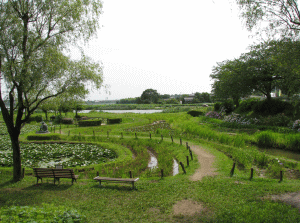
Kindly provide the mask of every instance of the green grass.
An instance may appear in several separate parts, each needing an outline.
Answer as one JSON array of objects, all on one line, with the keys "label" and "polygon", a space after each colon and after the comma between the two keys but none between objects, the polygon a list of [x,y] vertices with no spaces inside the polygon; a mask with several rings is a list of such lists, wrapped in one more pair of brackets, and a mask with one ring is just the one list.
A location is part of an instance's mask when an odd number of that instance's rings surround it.
[{"label": "green grass", "polygon": [[[222,121],[200,117],[194,118],[184,113],[140,115],[134,114],[118,114],[90,113],[91,117],[98,116],[102,118],[122,118],[124,123],[97,127],[80,127],[62,125],[61,141],[68,142],[100,143],[105,144],[116,152],[118,159],[106,163],[96,164],[86,167],[74,167],[74,171],[81,176],[72,186],[70,179],[61,179],[61,184],[53,185],[53,179],[45,179],[43,184],[37,185],[31,169],[26,169],[24,179],[16,183],[11,182],[12,168],[0,167],[0,218],[6,210],[13,210],[15,216],[20,216],[20,210],[32,215],[36,212],[40,213],[42,207],[45,215],[51,212],[55,213],[54,207],[61,207],[61,214],[75,212],[88,222],[300,222],[300,215],[298,210],[285,203],[272,201],[266,197],[270,195],[299,191],[299,180],[288,179],[284,174],[284,180],[279,184],[276,174],[283,169],[273,156],[267,155],[256,147],[256,143],[268,137],[278,145],[289,145],[289,147],[297,147],[298,134],[289,136],[281,133],[242,133],[229,128],[225,132],[223,127],[219,126]],[[172,177],[172,165],[174,159],[186,163],[186,158],[189,154],[185,146],[186,141],[191,145],[199,145],[215,156],[214,167],[218,170],[218,175],[214,177],[206,177],[199,181],[193,182],[188,179],[199,166],[197,159],[190,163],[185,175],[180,167],[178,175]],[[198,213],[191,216],[173,215],[173,205],[180,200],[190,200],[201,203],[205,208],[202,213]],[[102,187],[92,179],[98,171],[102,176],[119,177],[129,177],[129,171],[141,179],[135,184],[136,189],[132,190],[130,185],[103,183]],[[147,168],[149,157],[148,149],[158,157],[158,168],[151,171]],[[35,132],[39,125],[29,126],[20,139],[26,142],[26,135]],[[285,160],[279,157],[286,167],[299,169],[295,161]],[[151,123],[160,120],[165,120],[168,124],[152,129]],[[233,162],[238,163],[233,176],[229,175]],[[254,178],[249,181],[251,167],[255,168]],[[266,170],[268,175],[263,178],[258,173],[262,170]],[[13,208],[27,205],[30,209]],[[164,179],[160,175],[160,169],[164,169]],[[183,138],[183,145],[179,145],[179,138]],[[161,134],[165,135],[163,141],[159,138]],[[171,134],[174,138],[174,142],[171,141]],[[149,132],[153,133],[150,140]],[[32,211],[33,206],[38,209]],[[36,214],[35,219],[41,217]]]}]

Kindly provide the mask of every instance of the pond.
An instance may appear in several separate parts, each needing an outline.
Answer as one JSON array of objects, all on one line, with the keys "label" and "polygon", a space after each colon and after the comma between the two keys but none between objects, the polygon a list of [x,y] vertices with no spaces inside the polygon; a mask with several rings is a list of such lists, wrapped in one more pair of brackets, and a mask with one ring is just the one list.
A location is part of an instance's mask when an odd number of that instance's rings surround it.
[{"label": "pond", "polygon": [[262,151],[267,152],[265,153],[271,155],[275,156],[279,156],[284,157],[290,159],[297,160],[295,161],[300,161],[300,153],[296,153],[291,151],[276,149],[262,149]]},{"label": "pond", "polygon": [[[131,113],[142,114],[146,114],[159,113],[163,111],[164,110],[95,110],[96,112],[100,112],[100,111],[108,113]],[[92,111],[90,110],[83,110],[79,112],[77,113],[88,113]]]}]

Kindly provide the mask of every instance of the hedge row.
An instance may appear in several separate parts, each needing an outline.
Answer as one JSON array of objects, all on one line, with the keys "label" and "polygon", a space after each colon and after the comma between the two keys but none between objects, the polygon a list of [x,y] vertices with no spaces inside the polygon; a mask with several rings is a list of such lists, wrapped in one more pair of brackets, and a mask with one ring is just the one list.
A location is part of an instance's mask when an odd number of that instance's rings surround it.
[{"label": "hedge row", "polygon": [[107,119],[107,124],[118,124],[122,122],[122,118],[118,118],[114,119]]},{"label": "hedge row", "polygon": [[102,122],[102,120],[100,119],[93,119],[89,120],[82,120],[78,122],[79,127],[83,127],[94,126],[100,126]]},{"label": "hedge row", "polygon": [[35,134],[29,135],[27,136],[27,140],[59,140],[61,139],[61,135],[57,133],[47,133],[45,134]]}]

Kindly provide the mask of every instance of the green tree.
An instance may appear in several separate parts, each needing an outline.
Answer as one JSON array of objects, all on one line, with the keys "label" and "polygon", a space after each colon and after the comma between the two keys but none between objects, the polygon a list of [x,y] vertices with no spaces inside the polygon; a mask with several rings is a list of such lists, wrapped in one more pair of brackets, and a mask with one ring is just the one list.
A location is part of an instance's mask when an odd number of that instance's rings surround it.
[{"label": "green tree", "polygon": [[[235,0],[240,8],[241,12],[241,17],[245,19],[245,25],[250,31],[257,27],[259,32],[261,31],[266,33],[270,35],[279,34],[284,37],[298,35],[300,30],[300,22],[299,20],[300,16],[300,12],[297,0]],[[267,26],[263,26],[262,22],[267,23]]]},{"label": "green tree", "polygon": [[13,180],[17,181],[21,179],[21,154],[19,142],[19,137],[21,128],[29,118],[32,113],[45,101],[50,98],[65,94],[80,95],[88,93],[85,83],[89,81],[97,88],[102,87],[102,69],[99,64],[94,63],[85,57],[78,61],[73,61],[68,57],[63,54],[70,45],[80,40],[88,41],[95,32],[99,24],[99,18],[102,9],[102,5],[101,1],[95,0],[87,0],[83,1],[73,0],[7,0],[0,2],[0,61],[2,61],[0,71],[5,81],[8,92],[8,98],[10,106],[6,107],[4,103],[4,95],[0,91],[0,105],[3,117],[11,140],[13,153]]},{"label": "green tree", "polygon": [[228,60],[216,64],[218,65],[213,68],[212,74],[210,76],[214,81],[212,88],[212,92],[215,98],[224,100],[225,99],[232,98],[237,108],[239,105],[239,99],[248,95],[251,94],[252,90],[251,84],[245,75],[245,71],[246,71],[244,62],[238,59],[232,60],[232,61]]},{"label": "green tree", "polygon": [[158,93],[157,94],[157,90],[151,89],[146,89],[142,94],[140,98],[141,99],[141,103],[148,104],[154,103],[158,103],[158,101],[160,97]]}]

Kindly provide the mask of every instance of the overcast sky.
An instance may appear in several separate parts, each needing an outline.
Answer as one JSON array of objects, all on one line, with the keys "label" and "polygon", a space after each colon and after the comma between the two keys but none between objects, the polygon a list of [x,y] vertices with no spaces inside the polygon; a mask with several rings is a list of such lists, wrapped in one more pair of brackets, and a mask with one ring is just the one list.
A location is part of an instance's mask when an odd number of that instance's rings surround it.
[{"label": "overcast sky", "polygon": [[228,59],[236,58],[247,51],[248,46],[253,43],[254,39],[250,38],[251,33],[247,31],[238,15],[238,10],[234,1],[226,0],[179,0],[104,0],[103,14],[100,21],[101,27],[98,32],[98,36],[91,41],[85,48],[85,53],[94,60],[102,63],[104,71],[104,84],[109,86],[110,95],[103,90],[98,92],[94,91],[87,99],[93,100],[118,99],[140,96],[144,90],[151,88],[157,90],[161,94],[174,94],[202,92],[210,92],[212,83],[209,76],[216,63]]}]

